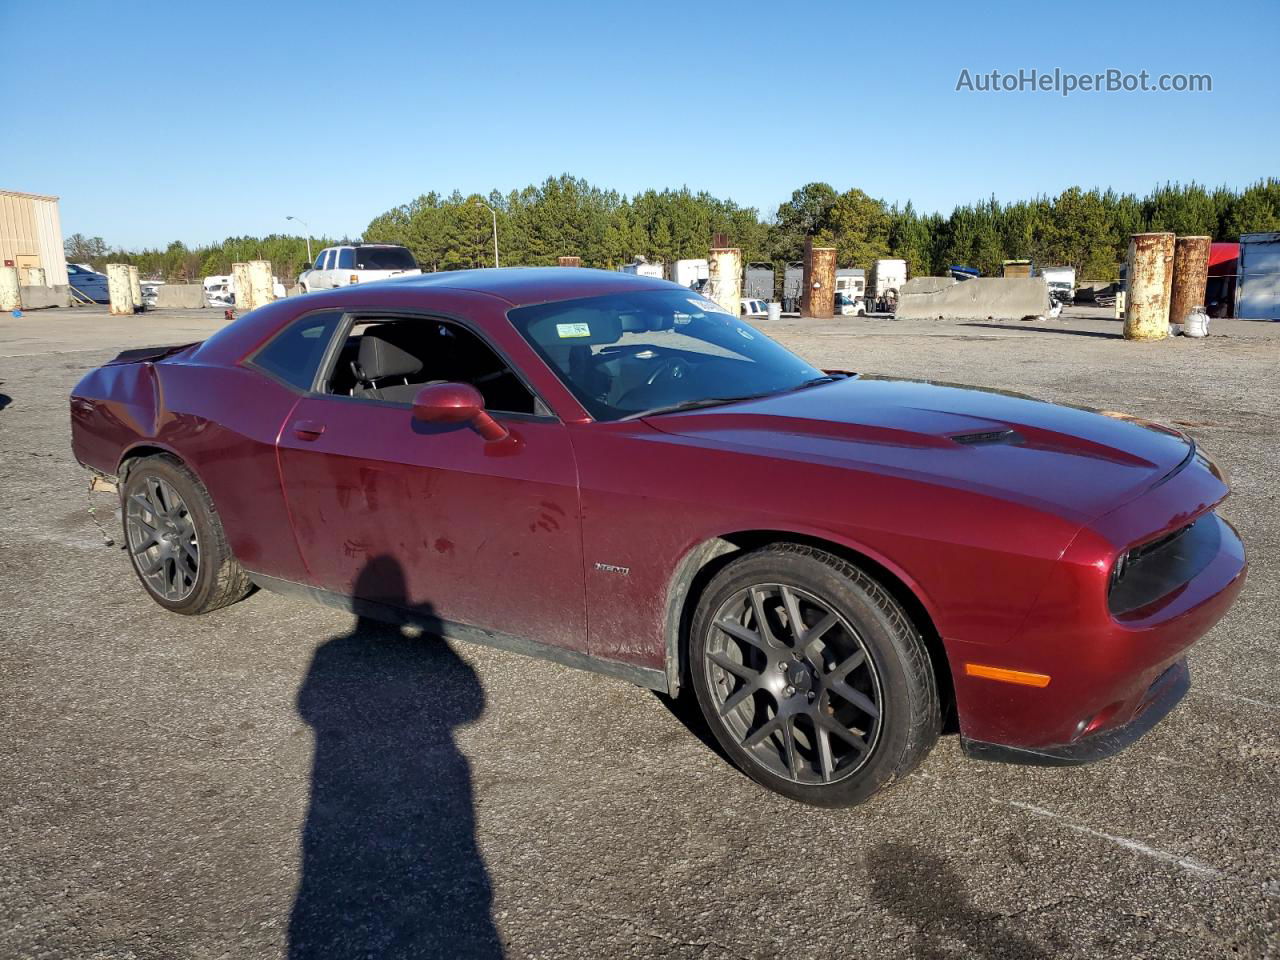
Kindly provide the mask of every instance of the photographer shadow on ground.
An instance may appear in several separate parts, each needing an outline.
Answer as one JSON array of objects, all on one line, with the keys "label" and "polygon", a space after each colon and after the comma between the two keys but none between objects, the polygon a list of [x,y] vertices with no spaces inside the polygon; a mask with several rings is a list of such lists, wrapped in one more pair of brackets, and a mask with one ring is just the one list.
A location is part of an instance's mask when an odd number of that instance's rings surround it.
[{"label": "photographer shadow on ground", "polygon": [[[491,884],[476,842],[470,765],[454,743],[453,729],[476,720],[485,709],[484,692],[474,671],[437,637],[438,623],[428,606],[413,608],[424,634],[360,615],[349,632],[331,638],[317,649],[297,699],[298,712],[312,728],[315,742],[310,804],[302,837],[301,877],[289,925],[289,957],[293,960],[358,957],[502,957],[502,951],[491,916]],[[356,593],[405,606],[405,577],[395,558],[371,558],[361,572]]]}]

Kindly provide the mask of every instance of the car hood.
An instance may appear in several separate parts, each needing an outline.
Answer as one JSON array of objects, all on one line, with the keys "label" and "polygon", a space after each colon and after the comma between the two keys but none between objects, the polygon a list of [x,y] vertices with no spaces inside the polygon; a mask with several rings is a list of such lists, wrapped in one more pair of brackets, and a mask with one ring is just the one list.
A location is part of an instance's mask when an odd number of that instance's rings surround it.
[{"label": "car hood", "polygon": [[858,376],[758,400],[646,418],[646,424],[669,435],[787,458],[874,471],[1014,500],[1084,524],[1140,494],[1187,463],[1196,448],[1187,437],[1169,428],[1120,414],[1054,404],[1002,391],[916,381]]}]

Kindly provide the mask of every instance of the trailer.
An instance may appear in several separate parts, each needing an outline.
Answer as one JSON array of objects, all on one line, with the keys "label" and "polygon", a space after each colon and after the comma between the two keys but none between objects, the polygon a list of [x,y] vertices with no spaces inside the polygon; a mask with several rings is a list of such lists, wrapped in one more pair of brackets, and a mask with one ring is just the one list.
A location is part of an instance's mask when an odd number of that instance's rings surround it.
[{"label": "trailer", "polygon": [[1236,292],[1237,317],[1243,319],[1280,320],[1280,232],[1241,234],[1239,245],[1238,269],[1239,274]]},{"label": "trailer", "polygon": [[663,263],[650,263],[641,258],[632,263],[626,264],[618,268],[620,272],[659,279],[663,279],[665,271]]},{"label": "trailer", "polygon": [[1066,304],[1074,304],[1076,292],[1076,272],[1074,267],[1068,266],[1043,266],[1036,269],[1036,274],[1043,278],[1046,282],[1050,296],[1056,301]]},{"label": "trailer", "polygon": [[709,278],[709,264],[707,258],[700,259],[684,259],[675,261],[671,264],[668,279],[684,287],[702,292]]}]

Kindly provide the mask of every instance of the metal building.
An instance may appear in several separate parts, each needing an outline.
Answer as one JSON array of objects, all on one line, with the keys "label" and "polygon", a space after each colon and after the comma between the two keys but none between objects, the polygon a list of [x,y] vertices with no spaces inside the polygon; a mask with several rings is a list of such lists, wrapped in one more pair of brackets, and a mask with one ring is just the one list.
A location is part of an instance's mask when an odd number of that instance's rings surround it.
[{"label": "metal building", "polygon": [[32,268],[43,268],[45,286],[65,286],[68,281],[57,197],[22,193],[0,189],[0,264],[17,267],[21,284],[29,284],[28,271]]},{"label": "metal building", "polygon": [[1280,232],[1241,234],[1239,245],[1238,277],[1236,304],[1236,317],[1243,319],[1280,320]]}]

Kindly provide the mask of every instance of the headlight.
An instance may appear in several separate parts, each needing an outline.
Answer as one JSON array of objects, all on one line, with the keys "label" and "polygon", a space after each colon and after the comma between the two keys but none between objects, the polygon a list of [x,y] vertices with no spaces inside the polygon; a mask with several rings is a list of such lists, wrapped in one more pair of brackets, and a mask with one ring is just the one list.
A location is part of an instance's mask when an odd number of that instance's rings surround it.
[{"label": "headlight", "polygon": [[1123,577],[1129,562],[1130,556],[1130,551],[1124,551],[1118,555],[1111,570],[1110,583],[1111,588],[1115,587]]}]

